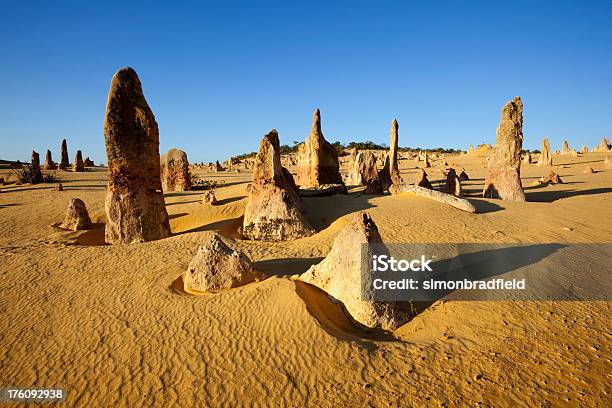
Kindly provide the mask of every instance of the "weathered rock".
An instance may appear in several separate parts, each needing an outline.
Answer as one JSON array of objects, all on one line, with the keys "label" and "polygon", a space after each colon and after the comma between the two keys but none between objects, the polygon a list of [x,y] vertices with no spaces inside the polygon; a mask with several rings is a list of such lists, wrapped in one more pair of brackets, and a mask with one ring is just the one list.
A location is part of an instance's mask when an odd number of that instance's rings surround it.
[{"label": "weathered rock", "polygon": [[608,152],[612,150],[612,146],[609,142],[607,138],[602,138],[600,144],[592,149],[593,152]]},{"label": "weathered rock", "polygon": [[72,170],[74,172],[84,172],[85,168],[82,156],[82,152],[79,150],[77,150]]},{"label": "weathered rock", "polygon": [[192,187],[191,178],[189,170],[189,164],[186,153],[181,150],[173,148],[161,157],[160,166],[162,189],[165,191],[191,191]]},{"label": "weathered rock", "polygon": [[476,208],[468,200],[438,191],[418,186],[410,185],[404,185],[401,189],[396,192],[397,194],[402,193],[412,193],[420,197],[426,198],[445,204],[449,205],[460,210],[472,213],[476,213]]},{"label": "weathered rock", "polygon": [[301,210],[301,201],[296,185],[289,171],[281,166],[279,138],[276,130],[272,130],[262,138],[254,166],[252,182],[248,188],[248,197],[243,222],[242,235],[248,239],[270,241],[279,241],[295,239],[313,234],[314,231],[303,216]]},{"label": "weathered rock", "polygon": [[583,154],[588,153],[588,147],[585,145],[584,144],[580,150],[580,154],[581,153]]},{"label": "weathered rock", "polygon": [[159,134],[155,118],[144,97],[140,81],[135,71],[129,67],[118,71],[113,77],[110,88],[104,124],[105,143],[108,162],[108,191],[105,202],[107,218],[105,237],[107,243],[129,243],[150,241],[170,236],[170,226],[163,196],[160,177]]},{"label": "weathered rock", "polygon": [[308,189],[319,188],[321,185],[332,184],[344,185],[339,169],[339,164],[337,152],[335,147],[326,141],[321,130],[321,122],[319,109],[317,109],[314,114],[311,131],[305,142],[299,146],[297,176],[296,183],[303,189]]},{"label": "weathered rock", "polygon": [[553,162],[552,160],[552,156],[550,154],[550,144],[548,140],[549,139],[545,137],[542,142],[542,147],[539,159],[537,165],[540,166],[552,166]]},{"label": "weathered rock", "polygon": [[431,165],[428,158],[427,151],[425,151],[423,157],[422,162],[423,160],[422,168],[427,168],[431,167]]},{"label": "weathered rock", "polygon": [[350,152],[349,159],[351,163],[355,161],[357,156],[358,152],[356,147],[353,147]]},{"label": "weathered rock", "polygon": [[562,145],[561,154],[569,154],[571,150],[569,145],[567,141],[563,141]]},{"label": "weathered rock", "polygon": [[326,292],[335,301],[339,301],[350,316],[355,322],[368,328],[381,328],[387,330],[393,330],[409,320],[409,313],[397,302],[379,302],[367,300],[362,300],[362,283],[369,286],[367,282],[362,282],[362,276],[371,277],[372,270],[361,273],[361,253],[363,244],[374,244],[381,245],[382,241],[376,225],[367,213],[363,212],[354,215],[346,227],[338,234],[328,255],[318,264],[313,266],[298,278],[302,281],[314,285]]},{"label": "weathered rock", "polygon": [[433,189],[433,188],[430,182],[427,177],[427,173],[423,169],[419,169],[417,172],[415,179],[415,185],[429,189]]},{"label": "weathered rock", "polygon": [[385,164],[381,172],[380,179],[384,190],[388,190],[392,194],[394,194],[403,187],[405,183],[400,174],[399,168],[398,157],[399,127],[397,120],[393,119],[391,124],[390,133],[390,144],[389,153],[385,160]]},{"label": "weathered rock", "polygon": [[587,166],[583,171],[583,173],[587,174],[591,174],[595,173],[594,169],[590,166]]},{"label": "weathered rock", "polygon": [[220,161],[216,161],[216,163],[212,166],[213,171],[217,172],[221,172],[227,170],[218,162]]},{"label": "weathered rock", "polygon": [[205,240],[199,248],[197,253],[192,259],[183,278],[184,289],[188,291],[201,292],[209,292],[238,287],[265,278],[253,265],[249,258],[239,249],[232,248],[225,243],[218,234],[213,232]]},{"label": "weathered rock", "polygon": [[72,198],[70,201],[65,217],[63,221],[60,225],[62,228],[75,231],[80,230],[86,230],[91,228],[91,221],[85,204],[82,200],[77,198]]},{"label": "weathered rock", "polygon": [[51,152],[52,151],[48,150],[46,151],[45,162],[43,166],[43,169],[47,170],[51,170],[56,169],[57,165],[53,162]]},{"label": "weathered rock", "polygon": [[450,168],[447,173],[445,184],[443,187],[443,192],[449,194],[453,195],[457,197],[462,197],[463,195],[460,181],[458,177],[454,168]]},{"label": "weathered rock", "polygon": [[215,195],[214,190],[209,190],[204,193],[202,199],[202,203],[206,205],[217,205],[217,200]]},{"label": "weathered rock", "polygon": [[61,146],[61,151],[60,158],[59,169],[65,170],[68,169],[69,165],[69,159],[66,139],[63,139]]},{"label": "weathered rock", "polygon": [[532,157],[530,152],[527,152],[523,157],[523,164],[532,164]]},{"label": "weathered rock", "polygon": [[462,170],[458,177],[461,182],[468,181],[469,179],[469,177],[463,168]]},{"label": "weathered rock", "polygon": [[525,201],[525,195],[523,191],[520,176],[521,155],[523,136],[522,130],[523,120],[523,106],[520,98],[516,97],[503,106],[499,127],[496,132],[496,143],[492,157],[488,167],[488,173],[484,183],[483,196],[491,198],[499,198],[504,200]]},{"label": "weathered rock", "polygon": [[55,191],[64,191],[64,189],[62,183],[58,183],[55,187]]},{"label": "weathered rock", "polygon": [[473,145],[469,145],[467,152],[468,153],[470,153],[474,151],[474,147]]},{"label": "weathered rock", "polygon": [[552,170],[551,170],[548,176],[542,177],[539,180],[540,184],[558,184],[563,183],[562,179]]},{"label": "weathered rock", "polygon": [[357,154],[355,160],[351,161],[351,166],[346,183],[355,186],[367,185],[378,179],[378,172],[376,164],[376,157],[371,151],[362,151]]},{"label": "weathered rock", "polygon": [[86,157],[84,161],[84,166],[87,167],[94,167],[94,162],[88,157]]},{"label": "weathered rock", "polygon": [[31,171],[31,182],[34,183],[39,183],[43,181],[43,177],[40,166],[40,159],[39,155],[36,151],[32,151],[31,166],[30,173]]}]

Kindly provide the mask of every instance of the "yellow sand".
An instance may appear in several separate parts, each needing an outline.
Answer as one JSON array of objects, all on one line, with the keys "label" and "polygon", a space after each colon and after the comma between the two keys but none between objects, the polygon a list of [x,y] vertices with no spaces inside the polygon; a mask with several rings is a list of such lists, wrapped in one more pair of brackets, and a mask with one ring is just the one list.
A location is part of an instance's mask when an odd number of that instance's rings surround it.
[{"label": "yellow sand", "polygon": [[[272,278],[223,293],[195,296],[183,292],[180,277],[207,231],[216,230],[231,238],[240,224],[250,172],[202,174],[206,178],[225,179],[226,186],[215,191],[222,205],[213,207],[200,204],[201,192],[167,193],[166,201],[174,237],[137,245],[103,245],[105,170],[82,173],[58,172],[66,191],[57,192],[49,185],[3,186],[0,195],[0,386],[64,387],[68,393],[68,406],[96,407],[173,406],[282,406],[502,406],[610,406],[610,302],[471,302],[439,301],[391,335],[363,333],[353,328],[342,312],[320,291],[290,278],[327,255],[334,238],[352,212],[368,209],[386,242],[519,242],[523,243],[612,242],[612,169],[603,169],[604,154],[591,153],[579,158],[555,155],[556,170],[567,184],[531,188],[532,181],[548,172],[548,168],[522,165],[522,176],[528,199],[539,202],[518,203],[479,199],[473,200],[482,214],[470,214],[412,195],[369,197],[354,189],[350,195],[304,199],[308,218],[320,232],[314,236],[287,243],[236,242]],[[61,221],[70,198],[83,198],[97,229],[85,232],[66,232],[51,225]],[[463,184],[468,193],[479,193],[485,173],[484,158],[471,155],[446,158],[450,165],[464,167],[472,180]],[[412,182],[418,164],[410,160],[400,160],[403,177]],[[431,180],[440,180],[439,161],[433,161],[434,168],[428,170]],[[588,164],[598,171],[595,175],[581,173]]]}]

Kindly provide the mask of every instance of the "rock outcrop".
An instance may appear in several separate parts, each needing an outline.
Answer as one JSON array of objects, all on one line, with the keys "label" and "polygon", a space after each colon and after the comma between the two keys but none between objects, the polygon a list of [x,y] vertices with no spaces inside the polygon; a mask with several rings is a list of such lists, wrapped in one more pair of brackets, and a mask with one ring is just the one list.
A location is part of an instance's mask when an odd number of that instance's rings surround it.
[{"label": "rock outcrop", "polygon": [[77,198],[74,198],[70,200],[68,208],[64,219],[60,226],[62,228],[75,231],[80,230],[85,230],[90,229],[92,224],[85,204],[82,200]]},{"label": "rock outcrop", "polygon": [[457,197],[462,197],[463,195],[460,181],[458,177],[454,168],[450,168],[447,173],[446,177],[445,184],[442,189],[443,193],[450,194]]},{"label": "rock outcrop", "polygon": [[548,176],[542,177],[538,180],[540,185],[541,184],[559,184],[563,183],[563,182],[559,175],[552,170],[551,170]]},{"label": "rock outcrop", "polygon": [[314,189],[319,188],[324,185],[344,185],[339,169],[338,155],[335,147],[325,140],[321,127],[320,111],[317,109],[314,114],[311,131],[305,142],[299,146],[297,176],[296,183],[303,189]]},{"label": "rock outcrop", "polygon": [[206,205],[217,205],[217,200],[215,195],[214,190],[205,191],[202,197],[202,203]]},{"label": "rock outcrop", "polygon": [[47,170],[53,170],[57,167],[55,163],[53,162],[51,152],[52,151],[48,150],[46,151],[45,162],[42,169]]},{"label": "rock outcrop", "polygon": [[162,189],[165,191],[191,191],[192,187],[191,178],[189,170],[189,164],[186,153],[181,150],[173,148],[161,157],[160,166]]},{"label": "rock outcrop", "polygon": [[393,119],[391,124],[390,133],[390,144],[389,153],[385,161],[385,164],[380,177],[383,187],[383,189],[387,190],[392,194],[396,194],[406,184],[400,175],[398,159],[399,125],[396,119]]},{"label": "rock outcrop", "polygon": [[369,151],[362,151],[357,154],[355,160],[352,160],[346,184],[354,186],[366,185],[365,186],[371,185],[377,181],[379,176],[376,163],[377,163],[376,155]]},{"label": "rock outcrop", "polygon": [[545,137],[542,142],[542,147],[539,159],[537,165],[540,166],[552,166],[553,163],[551,154],[550,153],[550,144],[548,138]]},{"label": "rock outcrop", "polygon": [[129,67],[118,71],[113,77],[110,88],[104,124],[105,145],[108,162],[108,191],[105,202],[107,218],[105,237],[107,243],[130,243],[150,241],[168,237],[170,233],[169,221],[162,192],[160,173],[159,139],[158,126],[143,94],[140,81],[135,71]]},{"label": "rock outcrop", "polygon": [[40,166],[40,157],[38,152],[32,150],[31,165],[30,171],[31,181],[33,184],[42,182],[43,181],[43,177]]},{"label": "rock outcrop", "polygon": [[532,157],[530,152],[527,152],[523,157],[523,164],[532,164]]},{"label": "rock outcrop", "polygon": [[417,186],[429,189],[433,189],[433,188],[430,182],[427,177],[427,173],[423,169],[419,169],[416,174],[415,181],[415,186]]},{"label": "rock outcrop", "polygon": [[602,138],[600,144],[592,149],[593,152],[608,152],[612,150],[612,146],[609,142],[607,138]]},{"label": "rock outcrop", "polygon": [[469,179],[469,177],[463,168],[462,170],[458,177],[460,182],[468,181]]},{"label": "rock outcrop", "polygon": [[561,154],[569,154],[571,151],[570,147],[567,141],[563,141],[562,145]]},{"label": "rock outcrop", "polygon": [[313,266],[298,278],[299,280],[316,286],[323,290],[335,301],[339,301],[352,319],[359,324],[368,328],[381,328],[387,330],[392,330],[398,327],[409,319],[409,315],[398,302],[379,302],[368,300],[362,300],[362,284],[369,288],[369,282],[362,282],[362,276],[367,279],[371,276],[372,270],[362,273],[361,266],[362,255],[361,253],[363,244],[382,244],[382,240],[374,222],[367,213],[363,212],[354,215],[346,227],[338,234],[328,255],[318,264]]},{"label": "rock outcrop", "polygon": [[61,144],[61,149],[60,158],[59,169],[65,170],[68,169],[69,165],[69,159],[66,139],[63,139],[62,143]]},{"label": "rock outcrop", "polygon": [[79,150],[77,150],[74,161],[72,171],[75,172],[84,172],[85,168],[82,156],[82,152]]},{"label": "rock outcrop", "polygon": [[84,160],[84,166],[87,167],[94,167],[95,164],[94,163],[89,157],[86,157]]},{"label": "rock outcrop", "polygon": [[248,197],[243,221],[242,234],[247,239],[270,241],[281,241],[295,239],[313,234],[313,230],[302,214],[301,207],[301,200],[296,185],[289,171],[281,166],[279,137],[276,130],[272,130],[262,138],[254,166],[252,182],[248,188]]},{"label": "rock outcrop", "polygon": [[213,232],[205,240],[189,264],[183,278],[184,289],[189,292],[211,292],[238,287],[265,278],[253,265],[249,258],[239,249],[232,248],[225,243],[218,234]]},{"label": "rock outcrop", "polygon": [[588,153],[588,147],[585,145],[583,145],[580,150],[580,154],[581,153],[583,154]]},{"label": "rock outcrop", "polygon": [[496,132],[496,143],[493,154],[488,166],[488,173],[484,184],[483,193],[484,197],[516,201],[525,201],[525,195],[521,184],[520,173],[521,155],[523,136],[522,128],[523,122],[523,106],[520,98],[516,97],[511,101],[505,104],[502,110],[500,122]]}]

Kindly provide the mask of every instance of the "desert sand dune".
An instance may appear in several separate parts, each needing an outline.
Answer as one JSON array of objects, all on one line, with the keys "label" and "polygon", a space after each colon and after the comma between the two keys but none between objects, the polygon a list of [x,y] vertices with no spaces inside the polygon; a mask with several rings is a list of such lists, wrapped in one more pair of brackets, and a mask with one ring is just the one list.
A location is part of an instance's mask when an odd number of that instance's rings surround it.
[{"label": "desert sand dune", "polygon": [[[478,209],[475,215],[411,194],[376,196],[362,194],[363,187],[350,188],[347,195],[304,198],[304,215],[318,233],[286,243],[239,240],[236,233],[242,222],[251,171],[236,173],[197,171],[202,178],[225,181],[215,192],[219,205],[201,204],[202,191],[171,192],[164,194],[172,235],[165,239],[133,245],[104,245],[106,170],[97,168],[82,173],[57,172],[65,191],[55,191],[52,185],[2,186],[0,196],[0,306],[3,331],[0,335],[0,383],[27,386],[64,386],[68,393],[68,406],[240,406],[254,400],[256,406],[439,406],[474,405],[509,406],[549,404],[556,406],[610,406],[609,383],[610,363],[609,302],[470,302],[438,300],[393,333],[365,332],[354,327],[339,307],[320,290],[293,278],[327,255],[334,240],[352,213],[365,209],[374,218],[384,242],[428,242],[575,243],[612,242],[612,170],[604,168],[605,153],[590,153],[577,157],[554,155],[554,169],[564,184],[531,186],[531,182],[549,173],[548,166],[521,165],[521,176],[527,202],[502,201],[481,198],[487,169],[484,156],[473,154],[446,157],[451,168],[464,169],[471,179],[461,183],[466,198]],[[219,293],[194,296],[182,291],[181,278],[204,236],[214,230],[245,253],[270,278]],[[86,204],[94,229],[87,231],[68,231],[53,225],[62,221],[70,198],[80,198]],[[398,162],[403,180],[414,180],[420,163],[404,158]],[[441,161],[432,160],[428,175],[435,188],[444,182]],[[587,164],[597,173],[582,173]]]}]

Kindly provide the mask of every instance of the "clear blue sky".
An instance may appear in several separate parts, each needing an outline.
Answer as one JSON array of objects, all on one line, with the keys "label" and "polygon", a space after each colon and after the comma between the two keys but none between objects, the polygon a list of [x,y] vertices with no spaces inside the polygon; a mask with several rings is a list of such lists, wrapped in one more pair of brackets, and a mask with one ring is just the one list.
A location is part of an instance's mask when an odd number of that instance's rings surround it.
[{"label": "clear blue sky", "polygon": [[261,137],[272,128],[278,129],[282,144],[307,137],[314,108],[321,108],[324,134],[329,141],[369,140],[388,143],[389,127],[393,116],[400,122],[400,146],[467,148],[467,144],[493,143],[502,105],[517,94],[523,97],[525,148],[538,148],[543,135],[549,135],[554,150],[566,138],[571,146],[596,145],[603,136],[612,137],[612,1],[501,1],[293,2],[111,2],[2,2],[0,17],[0,159],[28,159],[33,148],[42,153],[51,147],[56,160],[61,139],[68,138],[71,160],[77,147],[97,162],[106,162],[102,125],[110,79],[117,69],[129,65],[139,73],[147,99],[159,124],[161,153],[174,146],[186,150],[191,161],[210,161],[257,149]]}]

